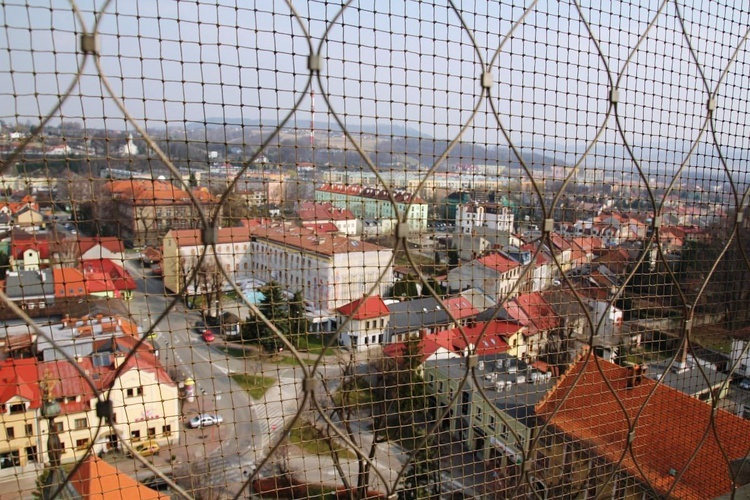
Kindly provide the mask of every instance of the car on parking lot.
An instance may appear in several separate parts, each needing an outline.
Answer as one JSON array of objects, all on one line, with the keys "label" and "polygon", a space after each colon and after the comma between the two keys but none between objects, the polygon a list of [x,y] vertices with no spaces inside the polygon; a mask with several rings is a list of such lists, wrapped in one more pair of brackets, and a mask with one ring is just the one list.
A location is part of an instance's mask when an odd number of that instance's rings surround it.
[{"label": "car on parking lot", "polygon": [[741,389],[746,390],[750,390],[750,379],[746,378],[743,378],[739,383],[740,390]]},{"label": "car on parking lot", "polygon": [[140,455],[145,457],[150,456],[158,456],[160,452],[160,445],[156,442],[152,440],[148,440],[138,444],[134,448],[135,452]]},{"label": "car on parking lot", "polygon": [[195,429],[195,428],[206,427],[216,425],[223,423],[223,419],[220,415],[216,414],[207,414],[206,413],[197,415],[189,420],[188,427]]},{"label": "car on parking lot", "polygon": [[205,342],[209,343],[214,341],[215,340],[215,336],[213,332],[209,329],[205,329],[202,333],[202,337]]}]

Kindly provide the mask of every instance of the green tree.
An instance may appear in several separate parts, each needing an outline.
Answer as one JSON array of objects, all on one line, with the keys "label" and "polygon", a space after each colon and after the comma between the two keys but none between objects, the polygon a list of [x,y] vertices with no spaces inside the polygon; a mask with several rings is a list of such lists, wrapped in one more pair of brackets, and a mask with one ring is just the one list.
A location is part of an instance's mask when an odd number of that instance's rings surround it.
[{"label": "green tree", "polygon": [[[260,289],[264,296],[259,306],[259,310],[268,321],[274,325],[282,335],[288,337],[290,333],[289,304],[284,298],[281,286],[276,281],[272,281]],[[269,352],[273,352],[277,351],[280,345],[280,340],[274,332],[265,322],[258,318],[257,321],[257,333],[259,343]]]},{"label": "green tree", "polygon": [[[439,296],[445,295],[446,291],[444,287],[440,285],[434,277],[429,277],[426,281],[433,289]],[[428,286],[423,286],[422,291],[422,296],[426,297],[432,295],[427,287]]]},{"label": "green tree", "polygon": [[309,323],[305,315],[305,306],[304,297],[301,291],[297,291],[287,304],[289,313],[290,333],[290,340],[295,347],[300,346],[300,340],[307,335]]},{"label": "green tree", "polygon": [[452,249],[448,251],[448,258],[449,266],[450,268],[454,268],[458,266],[460,261],[459,253],[458,250]]},{"label": "green tree", "polygon": [[418,282],[417,278],[412,275],[409,275],[399,280],[394,283],[392,294],[393,297],[400,298],[412,299],[419,296],[419,292],[417,284]]},{"label": "green tree", "polygon": [[191,173],[188,180],[188,184],[190,188],[195,188],[198,186],[198,182],[196,177],[194,173]]}]

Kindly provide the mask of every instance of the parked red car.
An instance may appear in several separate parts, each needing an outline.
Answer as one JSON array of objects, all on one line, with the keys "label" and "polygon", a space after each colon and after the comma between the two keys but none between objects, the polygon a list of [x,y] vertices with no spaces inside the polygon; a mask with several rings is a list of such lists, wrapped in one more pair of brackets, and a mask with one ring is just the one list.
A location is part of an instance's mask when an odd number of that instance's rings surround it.
[{"label": "parked red car", "polygon": [[209,329],[205,329],[202,334],[202,337],[204,341],[209,343],[214,341],[215,340],[215,336],[211,330]]}]

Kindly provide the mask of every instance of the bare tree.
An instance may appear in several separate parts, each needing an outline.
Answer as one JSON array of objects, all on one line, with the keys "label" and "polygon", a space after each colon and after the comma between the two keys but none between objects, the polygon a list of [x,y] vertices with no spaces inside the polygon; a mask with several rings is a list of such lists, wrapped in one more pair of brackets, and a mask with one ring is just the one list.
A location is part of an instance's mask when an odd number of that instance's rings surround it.
[{"label": "bare tree", "polygon": [[220,316],[221,308],[221,299],[225,282],[224,276],[219,268],[219,264],[214,259],[207,256],[195,273],[195,286],[196,294],[200,293],[204,298],[203,310],[209,315],[216,317]]}]

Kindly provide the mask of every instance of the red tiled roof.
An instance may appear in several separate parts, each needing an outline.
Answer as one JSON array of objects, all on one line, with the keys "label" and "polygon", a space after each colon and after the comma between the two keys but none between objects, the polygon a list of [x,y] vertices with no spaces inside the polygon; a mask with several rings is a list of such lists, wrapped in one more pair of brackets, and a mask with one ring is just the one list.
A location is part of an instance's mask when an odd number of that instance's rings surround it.
[{"label": "red tiled roof", "polygon": [[390,312],[387,306],[379,295],[374,295],[376,296],[365,297],[356,300],[338,308],[337,311],[344,316],[350,316],[354,310],[358,307],[360,303],[364,301],[361,307],[357,310],[353,319],[358,320],[363,320],[390,315]]},{"label": "red tiled roof", "polygon": [[[722,410],[716,412],[712,423],[712,409],[710,405],[663,385],[655,388],[656,382],[643,376],[639,385],[628,388],[628,369],[596,358],[592,355],[586,363],[586,358],[579,360],[560,380],[536,409],[537,417],[549,422],[572,438],[593,447],[595,453],[613,463],[617,463],[622,455],[630,432],[629,422],[635,422],[634,434],[631,450],[625,453],[621,468],[640,481],[649,482],[661,497],[698,499],[713,498],[730,491],[731,485],[728,466],[723,454],[731,461],[746,456],[750,447],[750,422]],[[617,397],[607,387],[604,377],[610,382]],[[671,469],[676,470],[679,480],[675,486],[676,477],[670,474]]]},{"label": "red tiled roof", "polygon": [[125,498],[132,500],[165,500],[169,497],[147,487],[126,474],[122,473],[116,468],[105,461],[93,455],[89,455],[69,477],[70,483],[84,500],[117,500]]},{"label": "red tiled roof", "polygon": [[458,296],[456,297],[451,297],[443,300],[446,310],[457,320],[463,319],[469,317],[477,316],[479,312],[465,296]]},{"label": "red tiled roof", "polygon": [[[419,345],[420,361],[423,362],[431,356],[441,348],[452,352],[456,351],[451,343],[446,336],[430,334],[420,339]],[[400,342],[398,343],[390,343],[383,348],[383,354],[389,357],[399,360],[405,355],[406,349],[406,342]]]},{"label": "red tiled roof", "polygon": [[5,403],[15,396],[18,396],[30,402],[30,409],[40,408],[41,396],[38,383],[37,362],[35,358],[26,358],[24,359],[10,359],[6,360],[0,364],[0,403]]},{"label": "red tiled roof", "polygon": [[82,268],[85,276],[88,278],[90,274],[101,273],[105,274],[112,282],[117,290],[133,290],[137,289],[137,284],[129,273],[123,268],[109,259],[92,259],[82,261]]},{"label": "red tiled roof", "polygon": [[[345,194],[351,196],[359,196],[372,199],[389,200],[388,190],[372,187],[366,187],[359,185],[325,184],[317,189],[321,191],[333,193]],[[393,197],[397,203],[410,203],[408,202],[423,204],[427,201],[407,191],[397,189],[393,191]]]},{"label": "red tiled roof", "polygon": [[298,216],[303,221],[318,221],[351,220],[356,218],[352,212],[348,209],[335,207],[329,202],[302,202],[298,210]]},{"label": "red tiled roof", "polygon": [[505,338],[506,337],[521,330],[522,326],[516,323],[499,320],[495,320],[488,323],[480,323],[463,329],[464,335],[461,335],[461,330],[458,328],[450,331],[452,335],[452,345],[456,351],[462,351],[470,344],[475,346],[477,355],[485,355],[501,353],[508,351],[510,347]]},{"label": "red tiled roof", "polygon": [[85,278],[82,272],[78,269],[67,267],[61,268],[54,268],[53,273],[55,297],[75,297],[88,295],[86,287]]},{"label": "red tiled roof", "polygon": [[494,252],[476,260],[485,266],[495,270],[500,273],[505,273],[520,266],[519,263],[499,253]]},{"label": "red tiled roof", "polygon": [[559,326],[559,318],[551,307],[539,292],[524,294],[518,296],[514,299],[526,314],[529,320],[538,330],[545,331],[551,330]]},{"label": "red tiled roof", "polygon": [[[283,245],[296,247],[307,251],[325,255],[386,250],[386,248],[370,243],[332,234],[317,234],[311,229],[275,222],[268,222],[260,226],[252,227],[219,228],[217,244],[249,242],[254,237],[269,240]],[[178,247],[198,246],[202,245],[200,229],[188,229],[184,230],[171,230],[167,235],[176,239]]]}]

